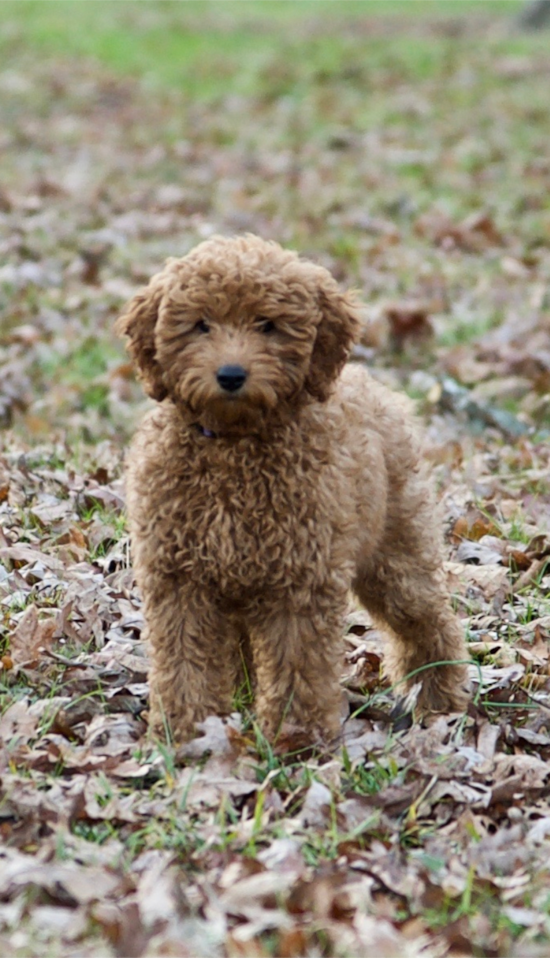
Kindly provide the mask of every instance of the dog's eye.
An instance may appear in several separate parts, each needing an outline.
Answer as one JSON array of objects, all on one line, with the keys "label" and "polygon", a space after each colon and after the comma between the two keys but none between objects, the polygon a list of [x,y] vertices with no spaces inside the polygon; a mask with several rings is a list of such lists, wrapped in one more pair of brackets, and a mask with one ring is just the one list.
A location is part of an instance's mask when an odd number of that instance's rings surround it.
[{"label": "dog's eye", "polygon": [[267,334],[273,332],[276,328],[275,323],[271,320],[263,317],[259,317],[256,321],[256,325],[261,332]]},{"label": "dog's eye", "polygon": [[210,330],[210,325],[205,319],[201,319],[196,323],[194,329],[202,333],[208,333]]}]

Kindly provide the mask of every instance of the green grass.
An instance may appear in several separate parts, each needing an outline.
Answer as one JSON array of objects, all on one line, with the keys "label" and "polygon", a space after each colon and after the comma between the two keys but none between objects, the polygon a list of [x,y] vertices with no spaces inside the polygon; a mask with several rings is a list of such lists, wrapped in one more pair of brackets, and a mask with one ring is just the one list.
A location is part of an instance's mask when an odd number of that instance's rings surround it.
[{"label": "green grass", "polygon": [[370,767],[362,765],[347,766],[344,761],[344,769],[345,773],[342,779],[342,789],[344,793],[348,792],[361,795],[373,795],[389,784],[397,777],[398,771],[390,759],[386,768],[375,762],[369,763]]},{"label": "green grass", "polygon": [[467,344],[474,340],[479,338],[499,324],[501,317],[497,316],[491,316],[479,315],[471,318],[449,317],[445,328],[442,330],[437,338],[438,345],[443,347],[450,348],[463,344]]},{"label": "green grass", "polygon": [[[0,53],[5,67],[20,65],[20,58],[34,49],[46,56],[87,57],[122,75],[140,77],[149,83],[170,85],[202,98],[232,93],[257,93],[264,69],[274,54],[279,64],[299,64],[304,76],[316,70],[321,81],[348,67],[349,47],[354,44],[353,24],[362,29],[369,61],[386,61],[391,69],[397,62],[404,71],[421,77],[434,73],[450,46],[446,37],[428,36],[411,44],[406,27],[407,22],[469,16],[511,18],[521,3],[466,0],[277,0],[232,0],[178,3],[162,0],[147,3],[121,0],[88,2],[71,0],[4,0],[2,7],[3,29],[0,38]],[[364,22],[370,17],[399,19],[400,29],[391,40],[370,37]],[[281,90],[298,97],[306,91],[293,85],[293,69],[280,71]],[[315,20],[326,27],[321,45],[316,37]],[[327,24],[332,31],[327,39]]]},{"label": "green grass", "polygon": [[117,344],[101,342],[92,335],[76,344],[65,356],[53,350],[46,352],[40,363],[40,372],[51,381],[55,382],[58,376],[75,385],[80,385],[84,382],[88,383],[107,372],[109,365],[121,360]]}]

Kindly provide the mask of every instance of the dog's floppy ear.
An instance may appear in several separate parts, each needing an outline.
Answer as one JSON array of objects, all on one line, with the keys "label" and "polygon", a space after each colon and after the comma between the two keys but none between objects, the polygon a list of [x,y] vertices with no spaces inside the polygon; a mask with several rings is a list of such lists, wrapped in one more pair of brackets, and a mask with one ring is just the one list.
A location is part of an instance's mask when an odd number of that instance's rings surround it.
[{"label": "dog's floppy ear", "polygon": [[162,371],[156,358],[155,331],[160,304],[165,290],[166,270],[154,276],[147,286],[136,294],[126,305],[122,314],[116,321],[115,330],[120,335],[129,337],[127,349],[137,368],[138,376],[146,392],[155,400],[161,401],[167,396],[167,390],[163,382]]},{"label": "dog's floppy ear", "polygon": [[353,293],[342,291],[334,279],[324,269],[319,271],[321,275],[318,290],[318,301],[321,315],[305,385],[308,392],[320,401],[325,401],[330,393],[331,385],[338,375],[348,358],[354,342],[358,336],[360,328],[360,306]]}]

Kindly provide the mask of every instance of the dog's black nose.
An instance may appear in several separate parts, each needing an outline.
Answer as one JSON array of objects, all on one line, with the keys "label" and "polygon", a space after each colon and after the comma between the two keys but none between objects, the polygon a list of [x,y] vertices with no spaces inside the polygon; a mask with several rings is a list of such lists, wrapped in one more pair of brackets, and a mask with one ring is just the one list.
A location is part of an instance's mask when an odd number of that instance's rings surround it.
[{"label": "dog's black nose", "polygon": [[237,391],[242,387],[246,380],[247,374],[241,365],[224,365],[218,369],[216,375],[217,381],[223,390],[232,393]]}]

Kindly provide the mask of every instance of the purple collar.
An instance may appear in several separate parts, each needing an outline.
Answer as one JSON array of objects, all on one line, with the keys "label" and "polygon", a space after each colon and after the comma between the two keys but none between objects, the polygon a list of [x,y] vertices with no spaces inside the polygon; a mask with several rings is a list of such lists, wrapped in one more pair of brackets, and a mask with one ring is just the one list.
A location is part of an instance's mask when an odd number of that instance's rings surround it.
[{"label": "purple collar", "polygon": [[217,438],[218,434],[204,427],[199,423],[194,424],[198,430],[204,437],[209,438]]}]

